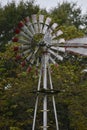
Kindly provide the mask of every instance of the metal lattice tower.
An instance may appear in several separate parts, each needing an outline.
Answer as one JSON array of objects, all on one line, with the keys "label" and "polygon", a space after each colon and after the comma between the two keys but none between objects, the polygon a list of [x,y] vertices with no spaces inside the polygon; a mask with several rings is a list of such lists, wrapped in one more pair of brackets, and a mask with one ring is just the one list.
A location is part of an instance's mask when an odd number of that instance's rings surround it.
[{"label": "metal lattice tower", "polygon": [[[51,74],[50,63],[55,64],[57,64],[57,60],[63,61],[63,56],[59,55],[62,53],[66,53],[64,52],[70,53],[70,52],[82,55],[87,56],[87,38],[78,38],[67,41],[64,40],[64,38],[60,38],[63,33],[61,30],[58,30],[58,24],[56,23],[52,23],[50,18],[49,17],[45,18],[44,15],[37,15],[35,14],[31,16],[31,20],[29,17],[27,17],[22,21],[18,24],[18,28],[15,31],[16,35],[12,40],[13,42],[17,42],[21,44],[22,45],[14,47],[14,51],[18,51],[21,53],[17,55],[16,58],[18,60],[23,57],[24,57],[24,61],[20,64],[24,67],[26,64],[27,68],[27,71],[30,72],[31,68],[36,65],[36,68],[40,67],[40,71],[38,85],[36,93],[44,93],[43,102],[43,110],[42,108],[43,116],[43,125],[40,127],[44,130],[47,130],[48,128],[47,120],[48,116],[48,110],[47,106],[48,102],[48,93],[52,94],[52,101],[54,114],[55,118],[56,126],[56,130],[59,130],[58,120],[57,116],[57,112],[56,107],[54,95],[56,91],[54,89],[52,83]],[[40,96],[37,96],[35,105],[34,116],[33,121],[32,130],[35,130],[35,124],[36,120],[39,97]],[[48,80],[50,83],[50,89],[48,89]],[[41,89],[41,81],[43,81],[43,85]]]}]

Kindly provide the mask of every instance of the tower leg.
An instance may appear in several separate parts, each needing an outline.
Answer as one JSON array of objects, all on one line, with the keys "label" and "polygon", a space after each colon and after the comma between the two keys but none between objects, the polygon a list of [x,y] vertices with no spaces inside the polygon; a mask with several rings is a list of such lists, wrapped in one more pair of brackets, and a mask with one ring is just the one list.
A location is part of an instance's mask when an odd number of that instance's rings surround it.
[{"label": "tower leg", "polygon": [[54,96],[52,96],[53,104],[54,112],[56,124],[56,129],[59,130],[58,120],[57,116],[57,112],[56,107],[55,100]]},{"label": "tower leg", "polygon": [[[59,130],[58,120],[57,116],[57,112],[56,107],[54,95],[53,94],[52,99],[53,105],[55,118],[56,124],[56,129]],[[52,79],[51,78],[50,67],[48,67],[49,78],[50,82],[50,86],[53,91]]]},{"label": "tower leg", "polygon": [[35,106],[34,117],[33,121],[32,130],[35,130],[35,126],[36,116],[38,103],[38,95],[36,101]]},{"label": "tower leg", "polygon": [[[35,105],[34,116],[32,128],[32,130],[35,130],[35,124],[37,111],[38,103],[39,96],[37,96]],[[42,66],[41,68],[39,77],[38,86],[38,92],[40,89],[41,80],[42,72]]]},{"label": "tower leg", "polygon": [[[44,54],[43,61],[44,64],[43,69],[43,87],[46,91],[47,87],[47,66],[48,58],[46,54]],[[43,104],[43,130],[47,130],[47,95],[44,95]]]},{"label": "tower leg", "polygon": [[47,95],[45,95],[43,101],[43,130],[47,130]]}]

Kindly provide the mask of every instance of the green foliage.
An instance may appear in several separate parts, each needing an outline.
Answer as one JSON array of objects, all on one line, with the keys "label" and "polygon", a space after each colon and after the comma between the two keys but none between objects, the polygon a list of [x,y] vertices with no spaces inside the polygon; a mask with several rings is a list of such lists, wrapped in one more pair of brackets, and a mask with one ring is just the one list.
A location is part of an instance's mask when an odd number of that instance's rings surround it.
[{"label": "green foliage", "polygon": [[4,8],[0,7],[0,42],[5,43],[6,43],[11,40],[13,35],[14,35],[14,30],[16,27],[19,21],[23,19],[27,16],[31,16],[31,14],[33,14],[38,13],[39,9],[40,8],[36,5],[34,5],[34,1],[28,2],[28,1],[24,3],[25,2],[21,1],[20,2],[16,7],[16,3],[13,1],[12,3],[8,3],[5,7],[4,5]]},{"label": "green foliage", "polygon": [[10,130],[22,130],[20,128],[16,127],[10,127]]},{"label": "green foliage", "polygon": [[77,29],[74,25],[72,26],[61,26],[60,29],[63,30],[64,33],[62,37],[64,37],[66,40],[75,38],[79,37],[77,38],[85,36],[84,35],[84,34],[81,30]]},{"label": "green foliage", "polygon": [[59,25],[63,25],[72,26],[73,25],[77,28],[79,28],[80,25],[83,25],[82,20],[81,10],[79,7],[78,8],[76,3],[63,2],[62,4],[58,3],[57,7],[56,7],[51,10],[51,14],[54,20],[54,21],[58,22]]}]

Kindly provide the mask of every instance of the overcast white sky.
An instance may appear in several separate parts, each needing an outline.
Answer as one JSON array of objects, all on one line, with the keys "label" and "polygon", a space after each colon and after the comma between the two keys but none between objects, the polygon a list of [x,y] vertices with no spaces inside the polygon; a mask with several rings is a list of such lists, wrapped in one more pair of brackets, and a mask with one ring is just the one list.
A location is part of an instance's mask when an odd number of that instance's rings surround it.
[{"label": "overcast white sky", "polygon": [[[56,4],[60,2],[61,4],[63,1],[76,2],[77,2],[77,5],[81,7],[83,13],[87,12],[87,0],[36,0],[36,3],[39,4],[41,8],[46,8],[48,10],[52,8],[52,7],[56,7],[58,5]],[[0,0],[1,5],[5,5],[9,2],[13,1],[11,0]],[[20,0],[12,0],[18,3]],[[27,0],[23,0],[25,1]]]}]

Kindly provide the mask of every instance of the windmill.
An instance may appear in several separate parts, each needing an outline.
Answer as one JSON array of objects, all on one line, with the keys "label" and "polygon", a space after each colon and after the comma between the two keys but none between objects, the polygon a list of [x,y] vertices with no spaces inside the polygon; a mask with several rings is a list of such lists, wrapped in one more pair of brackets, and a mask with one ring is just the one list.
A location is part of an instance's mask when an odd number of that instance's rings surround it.
[{"label": "windmill", "polygon": [[[43,99],[43,107],[41,111],[43,114],[43,125],[39,127],[43,129],[43,130],[47,130],[49,126],[48,126],[47,122],[48,116],[48,110],[47,106],[48,102],[48,95],[49,93],[52,94],[52,101],[55,119],[56,125],[56,130],[60,130],[59,129],[57,114],[56,105],[55,101],[54,94],[58,92],[57,90],[55,91],[52,84],[51,71],[50,67],[50,63],[55,65],[57,64],[57,60],[62,61],[63,61],[63,55],[62,57],[61,53],[70,53],[79,54],[85,56],[87,56],[87,38],[78,38],[66,41],[64,39],[59,37],[64,33],[62,31],[57,29],[58,25],[57,23],[53,23],[52,25],[51,19],[52,18],[48,17],[46,19],[44,15],[38,15],[34,14],[31,16],[31,20],[29,17],[27,17],[22,21],[19,22],[18,27],[15,31],[16,35],[16,36],[11,39],[13,40],[11,41],[20,43],[20,46],[16,46],[14,47],[14,51],[18,51],[20,52],[16,57],[17,61],[18,60],[23,57],[24,60],[21,63],[22,67],[27,66],[27,72],[30,72],[32,68],[32,67],[36,65],[36,68],[40,67],[40,71],[37,90],[35,93],[38,93],[38,95],[36,99],[34,114],[32,129],[33,130],[35,130],[35,124],[37,115],[37,111],[39,98],[39,94],[44,94]],[[48,90],[48,79],[50,83],[50,87]],[[41,87],[41,83],[42,81],[43,85]]]}]

